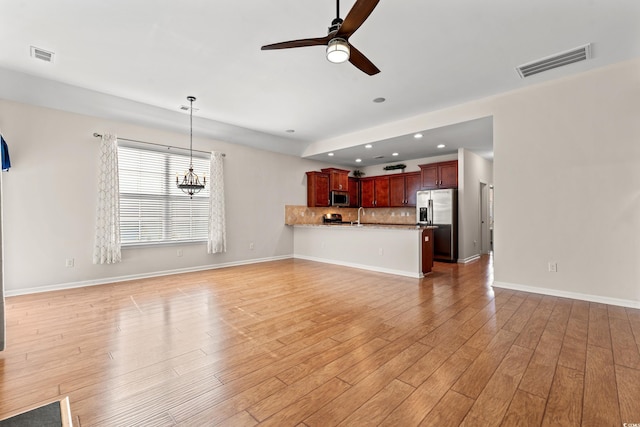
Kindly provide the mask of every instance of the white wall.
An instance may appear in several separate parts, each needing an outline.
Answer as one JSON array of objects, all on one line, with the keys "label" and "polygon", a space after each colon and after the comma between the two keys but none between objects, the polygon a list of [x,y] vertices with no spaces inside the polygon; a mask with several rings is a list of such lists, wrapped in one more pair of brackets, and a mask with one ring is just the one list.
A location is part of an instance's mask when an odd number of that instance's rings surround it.
[{"label": "white wall", "polygon": [[493,183],[493,163],[465,149],[460,149],[458,154],[459,162],[458,217],[459,235],[458,260],[464,261],[476,258],[481,254],[480,221],[480,182],[489,185]]},{"label": "white wall", "polygon": [[[567,294],[590,299],[598,297],[605,302],[640,305],[640,60],[635,60],[514,93],[496,100],[494,121],[495,237],[495,276],[499,286],[522,287],[563,295]],[[548,273],[548,261],[558,262],[558,273]]]},{"label": "white wall", "polygon": [[[201,139],[194,135],[194,149],[225,151],[225,177],[228,253],[208,256],[205,243],[129,248],[123,248],[123,262],[113,265],[92,265],[98,155],[98,139],[92,136],[93,132],[114,132],[122,137],[177,146],[188,147],[188,116],[185,115],[185,132],[181,134],[12,102],[0,100],[0,127],[9,145],[12,163],[11,171],[3,174],[2,186],[3,192],[5,289],[8,295],[65,286],[108,282],[114,279],[178,270],[186,270],[247,261],[291,256],[293,252],[292,230],[284,225],[284,205],[306,204],[306,184],[305,171],[318,169],[327,165],[290,156],[217,141]],[[73,268],[64,267],[67,257],[76,260]],[[183,257],[177,257],[177,247],[183,250]],[[255,250],[249,250],[249,242],[254,242]]]}]

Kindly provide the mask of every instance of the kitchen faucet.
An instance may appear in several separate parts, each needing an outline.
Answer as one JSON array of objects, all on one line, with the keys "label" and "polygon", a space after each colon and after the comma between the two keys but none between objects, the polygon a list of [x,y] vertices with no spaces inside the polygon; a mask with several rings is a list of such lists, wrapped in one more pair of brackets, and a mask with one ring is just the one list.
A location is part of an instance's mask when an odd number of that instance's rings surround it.
[{"label": "kitchen faucet", "polygon": [[360,217],[360,215],[361,209],[363,214],[364,214],[364,209],[363,207],[359,207],[358,209],[358,213],[357,224],[359,226],[361,226]]}]

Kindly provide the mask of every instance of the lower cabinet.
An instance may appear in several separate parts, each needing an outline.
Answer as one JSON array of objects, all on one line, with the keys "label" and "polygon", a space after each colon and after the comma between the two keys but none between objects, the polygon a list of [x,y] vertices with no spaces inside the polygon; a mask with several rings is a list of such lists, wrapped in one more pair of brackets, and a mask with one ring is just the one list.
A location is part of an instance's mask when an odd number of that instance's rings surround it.
[{"label": "lower cabinet", "polygon": [[433,241],[433,229],[429,228],[426,228],[422,230],[421,242],[422,246],[422,273],[425,274],[432,272],[433,262],[433,252],[434,248]]}]

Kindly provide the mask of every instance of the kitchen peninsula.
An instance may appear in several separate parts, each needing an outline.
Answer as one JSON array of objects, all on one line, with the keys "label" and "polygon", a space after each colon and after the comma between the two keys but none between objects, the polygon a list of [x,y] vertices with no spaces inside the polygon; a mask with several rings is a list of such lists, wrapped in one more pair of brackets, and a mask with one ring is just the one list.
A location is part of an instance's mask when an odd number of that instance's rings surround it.
[{"label": "kitchen peninsula", "polygon": [[342,223],[323,223],[323,216],[336,211],[336,208],[312,208],[305,206],[285,206],[285,224],[294,227],[294,257],[410,277],[419,278],[430,272],[433,262],[433,227],[416,227],[415,210],[407,208],[367,209],[361,217],[361,226],[357,225],[357,208],[343,208],[339,209],[343,219]]}]

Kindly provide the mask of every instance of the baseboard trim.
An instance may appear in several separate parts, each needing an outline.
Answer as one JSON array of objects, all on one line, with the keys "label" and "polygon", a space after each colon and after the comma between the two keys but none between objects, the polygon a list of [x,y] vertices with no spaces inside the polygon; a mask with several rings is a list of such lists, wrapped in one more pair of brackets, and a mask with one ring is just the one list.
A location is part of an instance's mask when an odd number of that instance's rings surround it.
[{"label": "baseboard trim", "polygon": [[318,262],[354,268],[370,271],[383,273],[396,275],[413,278],[421,278],[425,276],[422,273],[418,274],[402,270],[389,269],[385,268],[361,264],[338,261],[330,259],[320,258],[294,254],[294,259],[299,259]]},{"label": "baseboard trim", "polygon": [[481,258],[480,254],[478,254],[462,259],[458,259],[458,261],[456,262],[463,264],[469,263],[477,260]]},{"label": "baseboard trim", "polygon": [[571,292],[547,288],[536,287],[511,283],[494,281],[493,287],[519,291],[566,298],[605,304],[625,307],[630,308],[640,308],[640,301],[627,300],[594,295]]},{"label": "baseboard trim", "polygon": [[115,283],[133,280],[142,279],[165,276],[176,274],[202,271],[267,262],[294,258],[290,255],[244,260],[225,263],[161,271],[149,273],[145,273],[122,276],[118,276],[93,280],[73,282],[37,287],[14,290],[5,290],[5,297],[15,296],[62,290]]}]

